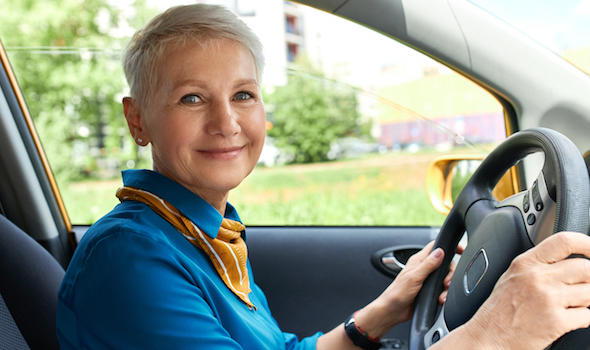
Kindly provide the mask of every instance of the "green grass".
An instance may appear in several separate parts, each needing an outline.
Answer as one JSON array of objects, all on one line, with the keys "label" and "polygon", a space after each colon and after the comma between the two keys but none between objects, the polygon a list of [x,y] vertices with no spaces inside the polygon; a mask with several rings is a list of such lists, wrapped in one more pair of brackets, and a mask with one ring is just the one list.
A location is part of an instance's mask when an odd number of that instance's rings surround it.
[{"label": "green grass", "polygon": [[[244,222],[249,225],[440,225],[445,218],[431,207],[425,191],[425,180],[426,166],[433,155],[413,155],[387,154],[357,160],[270,168],[258,168],[235,190],[230,193],[230,202],[236,206]],[[95,221],[119,203],[115,196],[116,189],[121,186],[120,181],[92,181],[72,183],[61,191],[73,224],[87,224]]]},{"label": "green grass", "polygon": [[327,192],[311,193],[295,200],[283,202],[279,201],[255,204],[239,203],[235,205],[246,224],[283,225],[388,225],[441,225],[443,216],[434,211],[430,205],[424,191],[414,190],[400,191],[352,194],[342,192]]},{"label": "green grass", "polygon": [[113,208],[119,201],[115,196],[116,190],[123,185],[120,180],[115,181],[111,180],[107,181],[89,181],[77,182],[60,186],[60,190],[72,224],[81,224],[85,225],[93,223]]}]

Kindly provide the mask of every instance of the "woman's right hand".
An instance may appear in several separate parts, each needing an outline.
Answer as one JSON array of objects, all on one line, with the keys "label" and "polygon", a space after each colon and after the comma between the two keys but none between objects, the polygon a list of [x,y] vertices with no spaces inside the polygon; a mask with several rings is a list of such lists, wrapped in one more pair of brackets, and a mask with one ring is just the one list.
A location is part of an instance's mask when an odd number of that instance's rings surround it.
[{"label": "woman's right hand", "polygon": [[580,254],[590,257],[590,237],[584,234],[569,232],[562,232],[551,236],[535,247],[518,256],[498,281],[491,294],[470,321],[461,327],[462,338],[466,336],[472,340],[471,348],[484,349],[490,348],[501,349],[543,349],[567,332],[590,326],[590,260],[583,258],[567,258],[573,254]]}]

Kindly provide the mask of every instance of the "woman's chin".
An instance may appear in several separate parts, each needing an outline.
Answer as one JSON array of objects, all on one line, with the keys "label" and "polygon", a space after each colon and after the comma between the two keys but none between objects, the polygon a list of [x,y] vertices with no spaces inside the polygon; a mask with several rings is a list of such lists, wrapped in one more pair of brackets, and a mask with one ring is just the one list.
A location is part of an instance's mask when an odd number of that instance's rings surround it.
[{"label": "woman's chin", "polygon": [[209,182],[208,188],[212,191],[223,193],[227,193],[232,190],[239,186],[245,177],[238,178],[222,179],[218,178],[213,181]]}]

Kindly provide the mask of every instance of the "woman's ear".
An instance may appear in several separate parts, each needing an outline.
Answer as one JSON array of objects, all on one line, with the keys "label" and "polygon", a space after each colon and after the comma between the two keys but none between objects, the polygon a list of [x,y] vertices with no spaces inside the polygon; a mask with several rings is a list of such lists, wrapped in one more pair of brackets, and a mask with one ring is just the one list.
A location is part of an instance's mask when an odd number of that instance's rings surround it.
[{"label": "woman's ear", "polygon": [[130,97],[124,97],[122,100],[124,114],[126,119],[129,130],[136,143],[140,146],[146,146],[150,141],[144,126],[143,120],[140,111],[137,101]]}]

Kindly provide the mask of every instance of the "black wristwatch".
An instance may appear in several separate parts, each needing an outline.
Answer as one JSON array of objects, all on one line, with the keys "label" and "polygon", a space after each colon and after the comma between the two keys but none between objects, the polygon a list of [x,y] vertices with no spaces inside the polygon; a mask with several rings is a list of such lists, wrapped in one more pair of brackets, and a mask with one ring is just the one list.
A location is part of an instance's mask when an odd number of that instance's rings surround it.
[{"label": "black wristwatch", "polygon": [[368,350],[378,350],[381,346],[380,340],[371,337],[355,323],[355,312],[345,321],[344,325],[345,331],[347,335],[355,345],[363,349]]}]

